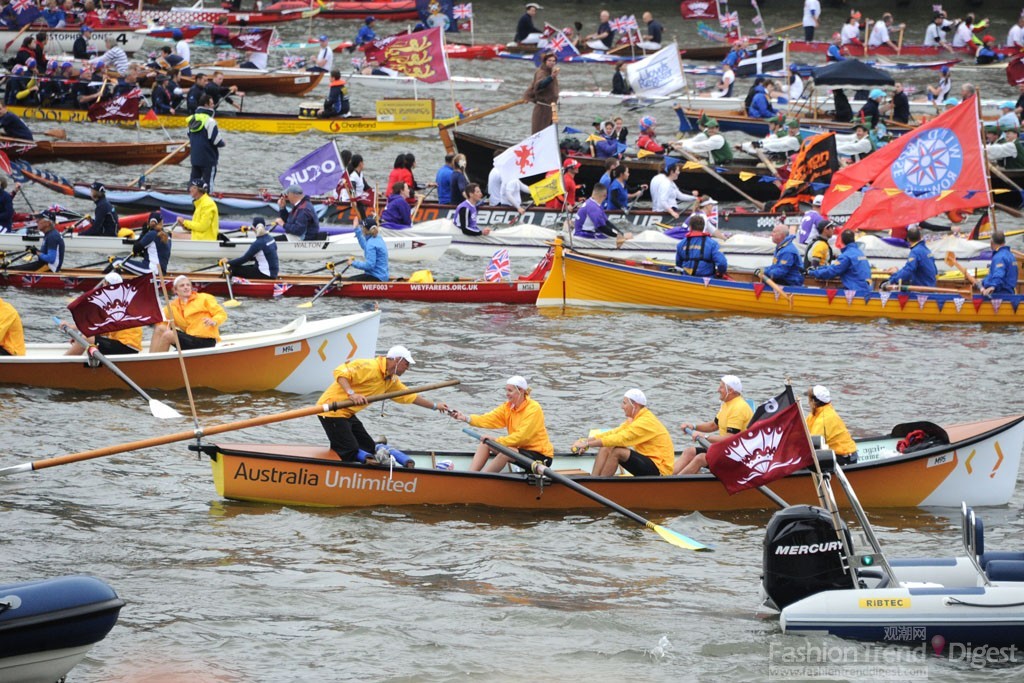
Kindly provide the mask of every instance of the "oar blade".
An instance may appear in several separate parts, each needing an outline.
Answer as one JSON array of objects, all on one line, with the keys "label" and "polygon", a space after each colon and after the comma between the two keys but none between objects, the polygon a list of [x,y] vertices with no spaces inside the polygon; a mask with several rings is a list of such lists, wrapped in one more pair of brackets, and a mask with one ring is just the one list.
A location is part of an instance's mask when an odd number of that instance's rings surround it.
[{"label": "oar blade", "polygon": [[160,419],[177,419],[183,417],[178,411],[166,404],[155,399],[150,398],[149,403],[150,409],[153,416]]},{"label": "oar blade", "polygon": [[237,307],[241,305],[239,301],[235,299],[228,299],[223,302],[223,306],[226,308],[233,308]]},{"label": "oar blade", "polygon": [[648,527],[657,533],[664,540],[675,546],[688,550],[701,551],[712,551],[713,548],[675,531],[650,522],[648,522]]},{"label": "oar blade", "polygon": [[304,302],[297,305],[297,308],[308,309],[313,307],[313,302],[311,301],[307,301],[309,302]]}]

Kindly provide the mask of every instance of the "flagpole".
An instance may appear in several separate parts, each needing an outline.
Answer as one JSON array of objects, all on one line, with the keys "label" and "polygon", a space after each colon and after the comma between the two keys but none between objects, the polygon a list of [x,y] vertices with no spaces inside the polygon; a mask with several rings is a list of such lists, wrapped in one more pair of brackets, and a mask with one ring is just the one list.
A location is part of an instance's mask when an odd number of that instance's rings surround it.
[{"label": "flagpole", "polygon": [[974,95],[976,102],[976,113],[978,124],[978,142],[984,156],[985,164],[984,174],[986,185],[986,191],[989,202],[989,206],[986,210],[990,217],[991,229],[993,234],[997,229],[997,224],[995,218],[995,211],[990,209],[995,203],[995,197],[992,189],[991,176],[992,163],[990,161],[987,152],[987,146],[982,143],[982,134],[984,123],[982,116],[980,89]]}]

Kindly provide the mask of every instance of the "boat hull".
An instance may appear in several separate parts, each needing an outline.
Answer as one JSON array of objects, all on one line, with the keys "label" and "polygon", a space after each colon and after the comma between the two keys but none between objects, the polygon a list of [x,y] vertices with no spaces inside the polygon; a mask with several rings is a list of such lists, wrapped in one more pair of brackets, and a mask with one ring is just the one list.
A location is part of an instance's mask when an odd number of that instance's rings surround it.
[{"label": "boat hull", "polygon": [[[546,482],[541,490],[531,475],[430,470],[430,454],[413,454],[419,467],[390,469],[343,463],[325,447],[278,445],[222,444],[206,446],[218,495],[230,499],[290,505],[350,507],[422,505],[469,505],[516,509],[570,510],[602,508],[600,504],[556,482]],[[1024,444],[1024,415],[947,427],[952,444],[915,453],[858,464],[843,468],[860,493],[860,501],[868,507],[959,506],[964,499],[971,505],[1004,505],[1013,494]],[[770,508],[773,504],[754,489],[730,496],[714,475],[696,475],[659,477],[597,477],[572,474],[575,481],[629,509],[668,511],[724,511]],[[817,504],[807,470],[774,482],[771,489],[791,504]],[[840,506],[850,504],[842,492],[835,492]],[[556,457],[556,467],[566,464]]]},{"label": "boat hull", "polygon": [[277,11],[267,10],[251,12],[237,12],[214,8],[194,9],[186,7],[176,7],[169,10],[144,10],[139,14],[144,21],[154,21],[161,24],[172,25],[203,23],[215,23],[220,17],[227,16],[229,27],[241,27],[282,23],[310,19],[319,13],[320,8],[307,6],[285,9]]},{"label": "boat hull", "polygon": [[560,245],[555,248],[555,262],[538,298],[538,307],[586,306],[608,308],[640,308],[682,311],[716,311],[756,315],[892,320],[947,323],[1024,323],[1024,310],[1017,307],[1021,300],[1019,295],[1000,300],[978,297],[972,299],[956,293],[900,293],[874,292],[864,295],[829,287],[785,287],[780,297],[761,283],[693,277],[676,273],[670,267],[648,268],[623,261],[615,262],[561,249]]},{"label": "boat hull", "polygon": [[166,159],[165,164],[178,164],[190,155],[190,151],[187,141],[161,143],[99,142],[66,142],[39,140],[29,149],[20,152],[15,144],[5,151],[13,159],[23,159],[30,162],[45,162],[57,160],[80,161],[95,161],[119,165],[152,165]]},{"label": "boat hull", "polygon": [[[133,28],[127,27],[121,27],[114,29],[93,31],[87,45],[98,54],[106,53],[108,40],[120,47],[129,55],[142,50],[146,35],[138,32]],[[75,29],[55,29],[32,27],[31,34],[41,31],[47,33],[47,52],[53,54],[63,53],[72,54],[74,42],[83,34]],[[6,44],[16,40],[20,42],[22,36],[27,35],[14,30],[0,31],[0,42]]]},{"label": "boat hull", "polygon": [[[434,119],[411,121],[379,121],[375,118],[357,117],[324,119],[272,114],[235,113],[222,110],[217,115],[218,126],[223,130],[267,134],[298,134],[311,131],[334,134],[393,134],[435,129],[440,125],[453,125],[458,119]],[[9,105],[9,110],[25,119],[45,121],[55,123],[91,123],[86,110],[50,109]],[[154,118],[141,117],[135,121],[104,124],[158,129],[165,128],[185,128],[187,116],[173,115],[158,115]]]},{"label": "boat hull", "polygon": [[[219,68],[215,70],[224,75],[223,87],[237,86],[238,90],[247,93],[257,92],[293,96],[303,96],[313,91],[321,82],[325,74],[322,72],[318,73],[297,71],[287,72],[262,72],[249,69],[227,68]],[[194,76],[181,76],[181,84],[183,88],[190,88],[194,83]],[[197,69],[193,72],[212,74],[214,69]],[[225,112],[218,112],[218,123],[220,118]]]},{"label": "boat hull", "polygon": [[358,74],[353,74],[347,77],[348,83],[379,92],[410,94],[423,92],[480,91],[496,92],[504,81],[500,79],[454,76],[448,81],[436,83],[425,83],[411,77],[401,76],[394,77]]},{"label": "boat hull", "polygon": [[92,645],[104,639],[115,624],[124,602],[108,585],[92,577],[72,576],[47,580],[0,586],[0,601],[9,606],[0,613],[0,679],[8,683],[33,683],[61,680],[86,654]]},{"label": "boat hull", "polygon": [[[303,394],[322,390],[335,367],[353,358],[368,358],[374,355],[379,327],[379,310],[322,321],[308,322],[301,318],[285,328],[259,333],[224,335],[221,343],[212,348],[183,351],[191,386],[209,388],[220,392],[270,391]],[[62,355],[67,348],[64,344],[28,345],[27,356],[0,356],[0,382],[39,387],[90,391],[125,388],[123,382],[103,366],[92,367],[81,357]],[[113,358],[119,368],[137,384],[146,389],[176,390],[184,386],[177,353],[173,349],[168,352],[118,355]]]},{"label": "boat hull", "polygon": [[379,20],[396,21],[417,20],[419,16],[415,0],[382,0],[374,1],[345,0],[329,2],[322,7],[319,16],[326,19],[363,20],[366,16],[373,16]]}]

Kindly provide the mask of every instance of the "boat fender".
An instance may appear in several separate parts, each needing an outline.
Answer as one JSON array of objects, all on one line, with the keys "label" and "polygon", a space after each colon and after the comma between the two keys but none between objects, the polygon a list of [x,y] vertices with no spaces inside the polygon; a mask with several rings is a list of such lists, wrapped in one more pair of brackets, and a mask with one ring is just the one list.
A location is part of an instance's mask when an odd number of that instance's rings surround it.
[{"label": "boat fender", "polygon": [[372,458],[372,454],[360,449],[357,452],[356,456],[356,460],[360,463],[365,464],[368,458]]},{"label": "boat fender", "polygon": [[415,463],[413,459],[403,452],[391,446],[380,444],[377,450],[384,449],[394,458],[397,463],[403,467],[415,467]]}]

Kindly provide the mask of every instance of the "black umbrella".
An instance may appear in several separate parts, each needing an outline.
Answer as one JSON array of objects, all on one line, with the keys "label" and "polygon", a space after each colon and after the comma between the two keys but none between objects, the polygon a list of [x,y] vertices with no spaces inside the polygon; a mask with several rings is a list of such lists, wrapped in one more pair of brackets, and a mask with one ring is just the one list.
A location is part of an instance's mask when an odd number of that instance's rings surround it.
[{"label": "black umbrella", "polygon": [[839,62],[834,62],[821,67],[812,68],[812,74],[816,85],[841,87],[846,86],[873,86],[894,85],[894,80],[887,72],[875,68],[854,59],[849,59]]}]

